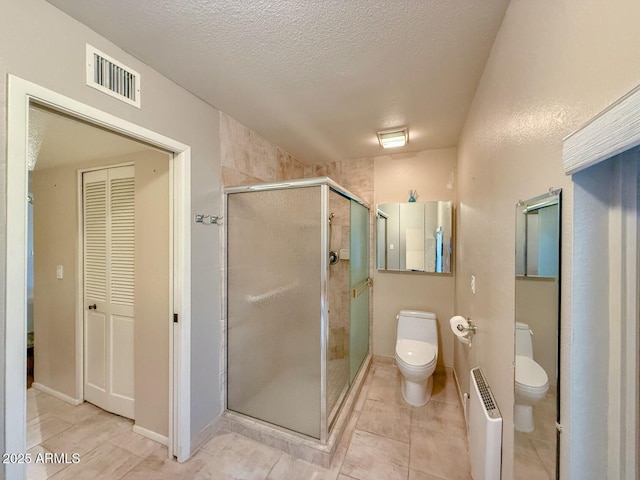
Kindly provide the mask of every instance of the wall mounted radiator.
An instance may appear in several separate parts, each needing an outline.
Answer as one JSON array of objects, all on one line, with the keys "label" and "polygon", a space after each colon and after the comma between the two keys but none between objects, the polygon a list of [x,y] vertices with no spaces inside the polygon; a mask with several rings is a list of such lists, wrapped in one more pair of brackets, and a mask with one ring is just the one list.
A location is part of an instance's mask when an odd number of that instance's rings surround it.
[{"label": "wall mounted radiator", "polygon": [[471,370],[470,381],[469,418],[468,422],[469,450],[472,476],[473,480],[499,480],[501,473],[501,451],[502,429],[502,418],[492,393],[480,368],[477,367]]}]

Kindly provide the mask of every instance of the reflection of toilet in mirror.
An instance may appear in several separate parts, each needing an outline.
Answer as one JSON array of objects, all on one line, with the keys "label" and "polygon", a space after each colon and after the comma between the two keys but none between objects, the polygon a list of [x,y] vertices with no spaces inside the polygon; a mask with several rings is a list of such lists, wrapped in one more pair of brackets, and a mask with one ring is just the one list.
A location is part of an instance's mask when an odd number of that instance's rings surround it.
[{"label": "reflection of toilet in mirror", "polygon": [[516,430],[522,432],[530,432],[534,431],[533,412],[533,406],[544,398],[549,388],[548,376],[544,369],[533,359],[532,333],[528,325],[520,322],[516,322],[515,345],[516,360],[515,371],[515,402],[514,425]]}]

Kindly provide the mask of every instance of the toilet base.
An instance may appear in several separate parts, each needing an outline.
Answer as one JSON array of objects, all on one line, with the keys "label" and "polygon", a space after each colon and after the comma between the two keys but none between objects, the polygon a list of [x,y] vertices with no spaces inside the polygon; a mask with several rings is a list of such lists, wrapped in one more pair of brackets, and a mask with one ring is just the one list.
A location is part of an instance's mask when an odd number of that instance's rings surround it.
[{"label": "toilet base", "polygon": [[411,406],[418,407],[425,405],[430,399],[433,386],[433,377],[431,374],[426,381],[420,382],[416,382],[408,381],[403,375],[402,380],[402,384],[401,391],[403,399]]},{"label": "toilet base", "polygon": [[534,431],[533,411],[533,407],[530,405],[522,405],[516,404],[514,411],[514,427],[516,431],[526,433],[530,433]]}]

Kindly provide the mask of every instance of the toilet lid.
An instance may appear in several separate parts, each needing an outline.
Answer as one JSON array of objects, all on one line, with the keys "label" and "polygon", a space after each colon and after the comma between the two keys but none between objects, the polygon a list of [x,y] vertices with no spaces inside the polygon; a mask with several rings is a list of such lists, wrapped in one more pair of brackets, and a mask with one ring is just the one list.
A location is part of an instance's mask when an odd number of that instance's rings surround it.
[{"label": "toilet lid", "polygon": [[401,360],[410,365],[417,366],[426,365],[430,363],[434,360],[436,353],[435,348],[429,343],[420,341],[405,339],[399,339],[396,346],[396,351]]},{"label": "toilet lid", "polygon": [[515,379],[516,383],[531,387],[542,387],[547,385],[548,377],[544,369],[536,362],[532,359],[526,356],[516,355]]}]

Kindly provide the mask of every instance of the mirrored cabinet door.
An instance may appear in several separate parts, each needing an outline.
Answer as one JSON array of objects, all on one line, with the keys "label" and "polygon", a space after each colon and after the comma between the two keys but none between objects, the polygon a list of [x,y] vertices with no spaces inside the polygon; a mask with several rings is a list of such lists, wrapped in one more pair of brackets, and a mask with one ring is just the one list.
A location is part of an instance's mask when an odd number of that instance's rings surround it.
[{"label": "mirrored cabinet door", "polygon": [[451,201],[432,201],[430,202],[412,202],[379,204],[377,211],[377,269],[382,270],[407,271],[429,273],[452,273],[453,237],[452,233],[453,219],[453,206]]}]

